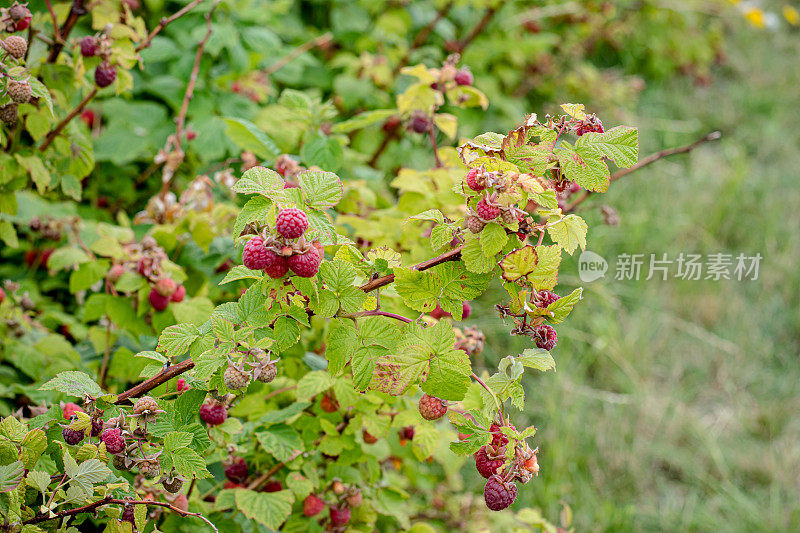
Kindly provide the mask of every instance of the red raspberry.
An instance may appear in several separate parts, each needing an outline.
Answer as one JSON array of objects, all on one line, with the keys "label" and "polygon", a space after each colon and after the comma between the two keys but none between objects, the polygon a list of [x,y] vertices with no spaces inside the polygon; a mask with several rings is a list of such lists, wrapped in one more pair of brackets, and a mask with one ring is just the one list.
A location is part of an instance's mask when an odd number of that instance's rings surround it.
[{"label": "red raspberry", "polygon": [[305,232],[308,227],[308,222],[306,214],[302,210],[295,208],[288,208],[280,211],[277,216],[276,221],[276,229],[279,234],[288,239],[294,239],[299,237]]},{"label": "red raspberry", "polygon": [[397,129],[400,125],[401,121],[399,117],[393,114],[382,126],[383,132],[390,133]]},{"label": "red raspberry", "polygon": [[407,426],[403,428],[400,431],[401,438],[403,438],[407,440],[412,440],[414,436],[415,432],[415,430],[413,426]]},{"label": "red raspberry", "polygon": [[431,122],[427,115],[423,113],[415,113],[411,120],[410,128],[413,132],[421,134],[429,131],[431,127]]},{"label": "red raspberry", "polygon": [[492,434],[492,439],[491,446],[498,447],[507,444],[509,441],[508,437],[504,434],[502,432],[499,425],[493,422],[490,427],[490,431]]},{"label": "red raspberry", "polygon": [[423,418],[427,420],[436,420],[445,415],[447,411],[447,407],[441,399],[425,394],[424,393],[419,402],[418,409]]},{"label": "red raspberry", "polygon": [[498,511],[509,507],[514,501],[517,495],[517,487],[514,483],[508,482],[504,482],[498,475],[494,475],[487,480],[484,491],[484,496],[487,507],[491,510]]},{"label": "red raspberry", "polygon": [[363,502],[363,494],[359,491],[346,497],[347,504],[351,507],[359,507]]},{"label": "red raspberry", "polygon": [[319,254],[314,250],[310,250],[304,254],[294,255],[288,258],[288,263],[289,267],[296,275],[307,278],[311,278],[317,274],[321,261]]},{"label": "red raspberry", "polygon": [[454,78],[457,84],[461,86],[471,86],[474,81],[474,77],[470,70],[465,68],[457,71]]},{"label": "red raspberry", "polygon": [[440,305],[437,304],[436,308],[435,308],[430,312],[430,316],[438,320],[442,319],[444,317],[449,317],[453,316],[450,313],[446,312],[442,309]]},{"label": "red raspberry", "polygon": [[471,306],[468,302],[464,301],[462,305],[462,320],[466,320],[471,314]]},{"label": "red raspberry", "polygon": [[175,292],[176,288],[176,283],[172,279],[168,278],[164,278],[157,281],[154,288],[160,295],[165,297],[169,297]]},{"label": "red raspberry", "polygon": [[266,274],[272,278],[280,278],[286,275],[289,269],[289,262],[286,257],[277,254],[268,249],[265,262],[263,269]]},{"label": "red raspberry", "polygon": [[365,429],[362,429],[362,435],[363,441],[367,444],[371,444],[369,445],[376,443],[379,439],[371,434]]},{"label": "red raspberry", "polygon": [[183,392],[190,389],[192,387],[189,387],[186,383],[186,382],[185,378],[178,378],[176,385],[176,390],[179,392]]},{"label": "red raspberry", "polygon": [[86,36],[81,40],[80,47],[80,52],[83,57],[90,57],[98,55],[99,51],[99,44],[97,40],[94,36]]},{"label": "red raspberry", "polygon": [[541,290],[536,294],[535,301],[537,307],[543,308],[547,307],[559,299],[560,299],[560,296],[550,291],[546,290]]},{"label": "red raspberry", "polygon": [[465,180],[468,187],[474,191],[478,192],[483,190],[486,188],[486,184],[477,182],[478,173],[478,169],[474,168],[469,170],[465,177]]},{"label": "red raspberry", "polygon": [[224,405],[216,402],[211,403],[204,403],[199,410],[199,415],[202,421],[203,421],[210,426],[216,426],[221,424],[227,419],[227,411]]},{"label": "red raspberry", "polygon": [[82,431],[73,430],[65,426],[62,431],[62,436],[67,444],[76,445],[82,441],[84,437],[84,432]]},{"label": "red raspberry", "polygon": [[242,484],[240,484],[234,483],[230,481],[226,481],[224,485],[223,484],[223,489],[230,489],[243,488],[246,487]]},{"label": "red raspberry", "polygon": [[117,76],[116,66],[111,65],[108,61],[104,61],[96,67],[94,75],[96,85],[100,88],[104,88],[110,86],[115,80]]},{"label": "red raspberry", "polygon": [[555,329],[551,326],[547,324],[542,324],[537,329],[534,338],[537,347],[546,350],[551,350],[556,346],[557,340],[557,335]]},{"label": "red raspberry", "polygon": [[311,494],[304,499],[303,505],[303,515],[307,517],[312,517],[317,515],[324,509],[325,505],[324,501],[315,495]]},{"label": "red raspberry", "polygon": [[262,270],[268,262],[269,252],[263,245],[263,240],[261,236],[254,236],[245,244],[242,256],[243,265],[250,270]]},{"label": "red raspberry", "polygon": [[338,411],[339,405],[335,398],[326,395],[322,397],[320,404],[321,409],[325,412],[332,413]]},{"label": "red raspberry", "polygon": [[269,493],[278,492],[283,490],[282,483],[279,481],[270,481],[264,485],[263,491]]},{"label": "red raspberry", "polygon": [[249,468],[247,463],[242,457],[236,457],[230,464],[225,467],[225,475],[227,479],[234,483],[241,484],[246,480],[249,474]]},{"label": "red raspberry", "polygon": [[150,303],[155,310],[160,312],[165,310],[170,302],[170,297],[161,295],[155,288],[152,288],[149,294],[149,299]]},{"label": "red raspberry", "polygon": [[64,405],[63,414],[64,418],[68,420],[77,412],[84,412],[83,408],[72,402],[70,402]]},{"label": "red raspberry", "polygon": [[170,298],[171,302],[179,303],[183,301],[185,297],[186,293],[186,289],[183,285],[179,285],[172,294]]},{"label": "red raspberry", "polygon": [[489,478],[493,475],[497,473],[499,469],[503,466],[504,462],[503,458],[495,459],[489,459],[486,446],[482,446],[475,455],[475,459],[477,471],[485,478]]},{"label": "red raspberry", "polygon": [[91,421],[91,430],[90,435],[93,437],[99,436],[103,430],[104,421],[100,418],[93,418]]},{"label": "red raspberry", "polygon": [[332,526],[338,527],[346,525],[349,521],[351,517],[351,510],[347,507],[338,508],[330,507],[330,522]]},{"label": "red raspberry", "polygon": [[103,431],[101,437],[102,442],[104,442],[109,453],[114,454],[119,454],[125,449],[126,443],[120,428],[110,428]]},{"label": "red raspberry", "polygon": [[488,204],[485,199],[481,199],[476,205],[475,210],[478,216],[485,221],[490,221],[496,219],[500,214],[500,210],[498,207]]},{"label": "red raspberry", "polygon": [[108,270],[107,275],[108,280],[115,283],[121,278],[125,271],[124,267],[119,264],[114,265]]}]

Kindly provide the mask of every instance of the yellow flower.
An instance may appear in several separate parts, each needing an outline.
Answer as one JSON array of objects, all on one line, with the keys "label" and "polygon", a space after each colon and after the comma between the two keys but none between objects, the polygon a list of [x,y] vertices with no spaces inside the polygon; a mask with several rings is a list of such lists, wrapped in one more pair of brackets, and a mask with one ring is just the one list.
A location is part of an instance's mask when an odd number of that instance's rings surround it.
[{"label": "yellow flower", "polygon": [[787,4],[783,6],[782,10],[785,18],[791,25],[796,26],[800,25],[800,13],[793,7]]},{"label": "yellow flower", "polygon": [[751,8],[746,10],[744,14],[746,19],[754,26],[758,28],[765,28],[764,12],[760,9],[756,8]]}]

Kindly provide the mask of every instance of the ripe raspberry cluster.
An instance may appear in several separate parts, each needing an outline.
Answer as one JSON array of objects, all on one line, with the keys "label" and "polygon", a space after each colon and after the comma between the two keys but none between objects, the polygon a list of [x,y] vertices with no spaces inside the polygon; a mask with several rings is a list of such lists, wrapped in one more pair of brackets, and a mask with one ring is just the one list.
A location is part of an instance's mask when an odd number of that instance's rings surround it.
[{"label": "ripe raspberry cluster", "polygon": [[199,410],[199,415],[201,420],[210,426],[216,426],[222,424],[227,418],[227,408],[222,404],[216,401],[212,401],[202,404]]},{"label": "ripe raspberry cluster", "polygon": [[323,246],[317,241],[311,242],[305,241],[304,234],[309,226],[307,216],[302,210],[295,208],[284,208],[277,215],[275,227],[276,235],[255,235],[248,240],[244,247],[242,258],[244,266],[252,270],[262,270],[269,276],[273,278],[280,278],[284,276],[291,270],[295,275],[308,278],[316,276],[323,257]]}]

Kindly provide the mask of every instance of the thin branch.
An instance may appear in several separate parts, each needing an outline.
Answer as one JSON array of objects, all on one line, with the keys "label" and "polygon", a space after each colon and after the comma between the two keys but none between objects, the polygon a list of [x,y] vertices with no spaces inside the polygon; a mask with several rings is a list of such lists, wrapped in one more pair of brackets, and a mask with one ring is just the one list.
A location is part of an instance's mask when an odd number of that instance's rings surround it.
[{"label": "thin branch", "polygon": [[48,133],[39,149],[42,153],[45,151],[71,120],[81,113],[86,106],[98,92],[98,88],[95,86],[68,115],[57,124],[55,128]]},{"label": "thin branch", "polygon": [[60,30],[56,15],[52,5],[51,0],[45,0],[46,5],[51,18],[54,30],[54,42],[61,42]]},{"label": "thin branch", "polygon": [[429,133],[435,158],[436,168],[442,168],[443,166],[438,153],[438,149],[436,140],[435,135],[435,128],[433,122],[430,123]]},{"label": "thin branch", "polygon": [[413,323],[413,320],[401,315],[389,312],[377,310],[367,311],[359,312],[356,316],[381,316],[395,319],[396,320],[407,323]]},{"label": "thin branch", "polygon": [[[460,259],[463,246],[459,246],[436,257],[420,263],[412,268],[413,270],[422,271],[426,270],[443,263]],[[359,287],[363,292],[370,292],[384,286],[391,284],[395,278],[394,273],[374,279]]]},{"label": "thin branch", "polygon": [[379,158],[388,147],[392,140],[397,137],[398,127],[385,134],[381,143],[375,151],[367,163],[367,165],[373,168],[377,168],[377,161]]},{"label": "thin branch", "polygon": [[501,9],[505,1],[501,1],[497,5],[487,8],[483,16],[468,34],[465,38],[458,42],[454,50],[454,52],[461,54],[466,48],[477,36],[481,34],[491,21],[499,10]]},{"label": "thin branch", "polygon": [[54,32],[58,37],[54,42],[47,59],[47,63],[55,63],[63,48],[67,38],[80,17],[89,12],[84,5],[84,0],[73,0],[69,14],[64,24],[60,29],[56,26]]},{"label": "thin branch", "polygon": [[397,75],[403,67],[407,65],[412,52],[424,45],[438,23],[447,16],[452,7],[453,3],[449,2],[438,10],[432,20],[417,32],[408,50],[393,69],[393,76]]},{"label": "thin branch", "polygon": [[[705,135],[697,140],[689,144],[675,148],[665,149],[654,153],[640,160],[634,165],[630,167],[619,169],[611,175],[610,181],[615,181],[639,169],[663,158],[675,155],[689,152],[703,144],[720,139],[722,135],[718,130]],[[564,213],[568,213],[574,211],[576,207],[586,200],[591,195],[591,191],[584,191],[582,194],[565,207]]]},{"label": "thin branch", "polygon": [[174,377],[194,368],[195,365],[193,360],[190,358],[178,363],[170,366],[166,368],[158,374],[147,380],[118,395],[115,405],[130,403],[129,398],[138,397],[168,381]]},{"label": "thin branch", "polygon": [[156,28],[154,28],[144,41],[136,47],[135,51],[138,52],[150,46],[154,37],[160,33],[168,24],[181,17],[205,0],[194,0],[169,17],[162,18]]},{"label": "thin branch", "polygon": [[333,36],[331,32],[328,32],[320,36],[298,46],[288,53],[267,67],[263,69],[263,72],[268,75],[273,74],[284,67],[299,56],[315,48],[326,45],[328,43],[332,40]]}]

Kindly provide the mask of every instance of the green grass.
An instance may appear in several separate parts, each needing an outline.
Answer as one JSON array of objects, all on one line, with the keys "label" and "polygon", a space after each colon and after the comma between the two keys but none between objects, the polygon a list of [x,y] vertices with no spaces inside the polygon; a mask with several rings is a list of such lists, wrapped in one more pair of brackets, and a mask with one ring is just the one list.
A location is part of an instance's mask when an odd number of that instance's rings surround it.
[{"label": "green grass", "polygon": [[[731,39],[728,64],[717,72],[713,85],[700,89],[684,78],[645,90],[632,120],[640,129],[642,154],[688,142],[711,130],[721,129],[725,137],[688,155],[661,161],[616,183],[609,193],[580,213],[590,222],[589,248],[609,259],[620,253],[730,253],[763,254],[760,275],[756,282],[613,281],[613,270],[602,280],[584,285],[585,297],[568,322],[558,328],[557,372],[526,378],[530,410],[519,417],[540,428],[534,443],[541,446],[541,475],[520,491],[519,501],[542,508],[555,521],[562,499],[572,506],[578,531],[793,531],[800,522],[800,286],[800,190],[797,185],[800,162],[800,79],[798,35],[739,29]],[[522,350],[528,340],[510,337],[499,318],[475,317],[488,334],[487,360]],[[620,212],[620,226],[602,226],[599,204],[610,203]],[[575,258],[565,265],[560,293],[579,285]],[[486,304],[502,299],[502,293],[486,295]]]}]

